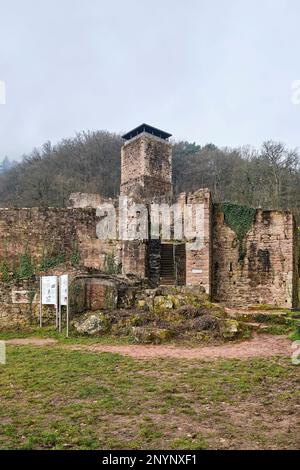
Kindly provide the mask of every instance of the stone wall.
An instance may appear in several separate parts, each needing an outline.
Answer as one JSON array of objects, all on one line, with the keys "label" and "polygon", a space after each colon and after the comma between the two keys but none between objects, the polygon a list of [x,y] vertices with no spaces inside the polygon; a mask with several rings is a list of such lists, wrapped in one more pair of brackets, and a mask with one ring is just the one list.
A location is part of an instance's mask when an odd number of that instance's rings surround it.
[{"label": "stone wall", "polygon": [[144,241],[135,240],[133,241],[124,241],[122,244],[122,270],[123,274],[134,274],[144,278],[146,274],[147,266],[147,245]]},{"label": "stone wall", "polygon": [[[208,190],[201,190],[186,197],[187,203],[204,203],[204,238],[203,245],[199,247],[191,245],[194,240],[187,240],[186,259],[186,284],[203,286],[208,294],[212,294],[213,299],[230,305],[273,304],[288,308],[297,306],[298,287],[296,225],[293,216],[288,212],[265,211],[257,210],[254,223],[244,240],[245,252],[241,263],[239,244],[236,233],[224,222],[224,215],[221,211],[212,212],[210,194]],[[19,265],[24,254],[28,255],[36,275],[42,272],[41,265],[45,262],[61,261],[61,255],[66,263],[76,260],[79,265],[104,271],[115,275],[123,262],[122,270],[123,274],[133,273],[142,277],[149,276],[153,285],[158,284],[160,263],[159,241],[152,244],[142,241],[99,240],[95,231],[99,220],[95,208],[54,209],[32,208],[30,209],[0,209],[0,265],[6,264],[9,278],[13,278],[14,271]],[[0,282],[0,314],[3,320],[8,315],[18,323],[23,314],[26,319],[32,318],[36,320],[38,313],[36,296],[29,302],[24,302],[32,288],[25,284],[32,281],[20,281],[20,285],[13,285],[8,282]],[[91,286],[88,294],[91,298],[90,307],[97,305],[97,300],[92,300],[98,296],[101,305],[101,289],[96,281],[95,286]],[[0,269],[2,276],[0,280],[4,281],[3,269]],[[185,199],[181,194],[181,202]]]},{"label": "stone wall", "polygon": [[243,243],[245,251],[241,260],[239,242],[236,233],[224,222],[224,215],[220,210],[216,210],[214,215],[213,232],[213,297],[215,301],[225,302],[230,305],[246,306],[256,304],[269,304],[289,308],[297,306],[298,277],[296,259],[296,225],[292,214],[288,212],[267,211],[257,210],[254,222]]},{"label": "stone wall", "polygon": [[[35,278],[32,279],[14,282],[0,282],[0,329],[12,327],[22,327],[32,325],[37,327],[39,324],[39,303],[40,299],[39,290],[39,280]],[[45,325],[55,324],[56,311],[54,307],[44,306],[43,309],[43,320]]]},{"label": "stone wall", "polygon": [[70,283],[69,294],[70,292],[70,314],[71,318],[85,311],[110,310],[117,308],[118,296],[118,290],[121,283],[113,277],[101,274],[97,275],[83,275],[79,274],[72,279]]},{"label": "stone wall", "polygon": [[204,210],[203,214],[204,222],[203,230],[204,238],[201,242],[199,249],[192,240],[187,240],[186,251],[186,281],[187,285],[202,285],[205,289],[207,294],[211,295],[211,287],[212,279],[211,275],[212,271],[212,209],[211,194],[209,190],[205,189],[202,189],[194,193],[188,195],[187,202],[189,204],[202,204]]},{"label": "stone wall", "polygon": [[99,219],[96,214],[96,209],[90,208],[82,209],[30,208],[28,209],[0,209],[0,262],[6,262],[10,271],[19,264],[21,256],[28,252],[34,267],[37,271],[43,260],[47,262],[56,258],[64,257],[64,261],[74,260],[78,258],[79,263],[86,267],[101,269],[105,269],[107,257],[114,255],[117,263],[121,256],[120,252],[121,246],[117,241],[113,240],[102,241],[97,238],[96,229]]},{"label": "stone wall", "polygon": [[[69,274],[69,305],[70,321],[77,315],[85,311],[110,310],[117,308],[119,293],[119,289],[124,291],[128,290],[127,284],[123,281],[113,276],[109,276],[104,274],[92,275],[67,271],[64,268],[61,272]],[[0,329],[20,327],[39,327],[40,293],[40,284],[39,277],[34,276],[28,280],[4,282],[0,282]],[[43,326],[55,325],[56,321],[56,311],[54,306],[49,306],[43,305]],[[58,275],[58,269],[56,274],[53,270],[52,275]],[[65,313],[63,313],[63,319],[65,319]]]},{"label": "stone wall", "polygon": [[122,148],[121,157],[121,195],[133,196],[135,197],[150,198],[163,195],[164,196],[172,192],[172,147],[170,143],[164,140],[146,133],[142,133],[124,144]]},{"label": "stone wall", "polygon": [[82,193],[78,192],[80,193],[72,193],[69,198],[69,206],[73,208],[98,208],[101,204],[109,202],[115,202],[111,199],[104,198],[98,194]]}]

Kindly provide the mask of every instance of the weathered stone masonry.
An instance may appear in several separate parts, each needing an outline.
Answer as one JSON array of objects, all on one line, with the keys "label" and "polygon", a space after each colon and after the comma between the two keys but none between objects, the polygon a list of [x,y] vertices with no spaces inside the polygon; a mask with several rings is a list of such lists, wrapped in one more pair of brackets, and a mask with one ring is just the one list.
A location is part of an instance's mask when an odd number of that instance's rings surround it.
[{"label": "weathered stone masonry", "polygon": [[211,218],[212,210],[211,194],[209,190],[201,190],[189,195],[187,199],[188,204],[195,204],[200,203],[204,205],[204,246],[198,250],[187,249],[190,247],[187,244],[186,257],[186,281],[188,285],[194,285],[201,284],[205,288],[207,293],[211,296],[212,282],[212,216]]},{"label": "weathered stone masonry", "polygon": [[106,256],[114,252],[117,259],[120,255],[120,247],[119,242],[98,240],[96,233],[98,219],[95,208],[75,208],[69,209],[45,208],[27,208],[25,209],[0,209],[0,260],[8,263],[9,269],[13,270],[13,265],[24,253],[28,252],[34,265],[38,266],[44,258],[63,255],[66,261],[70,259],[74,253],[78,251],[80,262],[85,267],[104,269]]},{"label": "weathered stone masonry", "polygon": [[[202,286],[213,300],[233,306],[244,306],[256,304],[270,304],[288,308],[298,307],[298,282],[296,222],[290,212],[256,210],[252,224],[243,239],[243,257],[241,258],[240,241],[234,230],[226,223],[221,208],[213,204],[210,191],[204,188],[190,194],[180,194],[177,199],[172,197],[172,149],[163,132],[154,129],[154,135],[143,130],[128,138],[122,149],[122,163],[121,194],[150,207],[152,202],[164,202],[184,204],[203,203],[204,217],[204,240],[201,246],[194,245],[194,239],[185,239],[180,242],[161,239],[155,240],[102,240],[97,237],[96,227],[101,218],[97,215],[97,206],[102,202],[117,203],[111,200],[104,201],[99,195],[73,194],[70,199],[73,207],[64,209],[48,208],[0,209],[0,262],[5,264],[10,276],[10,282],[4,282],[3,273],[0,282],[0,327],[8,323],[19,324],[38,321],[38,278],[13,281],[12,271],[26,252],[38,273],[42,261],[60,257],[68,264],[75,256],[79,266],[113,273],[134,274],[147,280],[152,287],[165,283],[173,283]],[[118,301],[113,281],[94,280],[78,279],[78,287],[82,286],[79,310],[100,308],[105,304],[107,296],[113,298],[115,307]],[[53,322],[53,311],[49,312],[49,317]],[[176,275],[169,272],[176,269]]]},{"label": "weathered stone masonry", "polygon": [[289,212],[267,211],[257,210],[254,222],[244,241],[245,249],[244,257],[240,261],[239,246],[236,233],[224,222],[224,214],[218,211],[214,214],[213,227],[213,300],[235,305],[267,304],[290,308],[298,305],[297,289],[298,283],[297,258],[296,223],[293,215]]},{"label": "weathered stone masonry", "polygon": [[157,196],[165,196],[172,194],[172,183],[171,179],[172,171],[172,148],[170,143],[162,139],[143,132],[125,143],[121,152],[121,195],[146,198]]}]

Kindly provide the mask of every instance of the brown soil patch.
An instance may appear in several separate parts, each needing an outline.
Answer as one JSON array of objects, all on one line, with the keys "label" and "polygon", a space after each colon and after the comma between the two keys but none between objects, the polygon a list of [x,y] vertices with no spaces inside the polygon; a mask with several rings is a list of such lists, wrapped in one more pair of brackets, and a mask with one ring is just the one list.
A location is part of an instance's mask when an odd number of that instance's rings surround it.
[{"label": "brown soil patch", "polygon": [[46,338],[45,339],[41,338],[24,338],[22,339],[15,339],[7,340],[6,343],[10,345],[19,346],[24,346],[29,345],[42,347],[45,346],[51,346],[58,343],[58,341],[54,339]]},{"label": "brown soil patch", "polygon": [[291,342],[287,337],[266,335],[255,335],[252,339],[239,343],[233,343],[220,346],[212,346],[192,348],[187,348],[169,345],[104,345],[100,344],[86,345],[71,345],[66,347],[76,350],[84,350],[99,353],[105,352],[116,353],[136,358],[149,359],[157,357],[166,357],[182,359],[204,359],[227,358],[243,358],[260,357],[287,356],[291,355]]}]

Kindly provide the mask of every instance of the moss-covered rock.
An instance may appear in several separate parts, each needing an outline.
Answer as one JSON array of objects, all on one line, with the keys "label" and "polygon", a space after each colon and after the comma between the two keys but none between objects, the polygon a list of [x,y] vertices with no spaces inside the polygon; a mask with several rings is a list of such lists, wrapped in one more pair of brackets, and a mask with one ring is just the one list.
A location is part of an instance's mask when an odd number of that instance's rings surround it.
[{"label": "moss-covered rock", "polygon": [[157,296],[154,298],[153,307],[153,308],[156,313],[160,313],[165,311],[168,310],[173,309],[174,305],[173,306],[173,302],[170,298],[163,296]]},{"label": "moss-covered rock", "polygon": [[198,297],[192,294],[177,294],[175,295],[168,295],[167,298],[171,300],[173,303],[174,308],[179,308],[183,306],[190,305],[200,305],[200,301]]},{"label": "moss-covered rock", "polygon": [[105,314],[101,312],[94,312],[86,314],[77,321],[73,321],[73,325],[77,333],[81,334],[92,335],[97,335],[105,333],[109,330],[109,321]]},{"label": "moss-covered rock", "polygon": [[205,288],[201,285],[197,285],[193,286],[182,286],[180,287],[178,292],[182,294],[189,295],[194,295],[203,300],[208,300],[209,297],[208,294],[206,294]]},{"label": "moss-covered rock", "polygon": [[175,295],[179,293],[180,291],[180,287],[174,286],[160,286],[157,290],[156,295],[168,296],[169,295]]},{"label": "moss-covered rock", "polygon": [[223,338],[226,339],[233,339],[237,337],[240,334],[241,330],[241,326],[237,320],[231,319],[226,319],[222,322],[221,333]]},{"label": "moss-covered rock", "polygon": [[174,332],[170,329],[163,328],[145,327],[132,327],[132,334],[134,338],[135,342],[143,344],[160,344],[164,342],[168,341],[174,336]]},{"label": "moss-covered rock", "polygon": [[146,305],[146,300],[139,299],[141,300],[137,300],[136,303],[136,307],[139,309],[145,309]]}]

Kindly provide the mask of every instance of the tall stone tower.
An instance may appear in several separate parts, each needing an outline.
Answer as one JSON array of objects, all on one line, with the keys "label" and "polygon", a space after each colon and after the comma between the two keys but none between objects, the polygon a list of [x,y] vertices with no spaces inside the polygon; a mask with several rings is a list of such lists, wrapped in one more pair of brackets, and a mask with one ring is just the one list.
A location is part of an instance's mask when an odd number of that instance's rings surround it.
[{"label": "tall stone tower", "polygon": [[125,196],[141,198],[153,198],[163,196],[167,196],[172,194],[172,147],[168,140],[172,135],[146,124],[143,124],[122,136],[125,141],[121,153],[121,195]]}]

